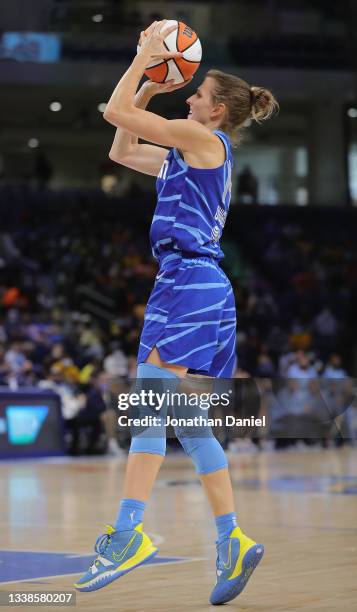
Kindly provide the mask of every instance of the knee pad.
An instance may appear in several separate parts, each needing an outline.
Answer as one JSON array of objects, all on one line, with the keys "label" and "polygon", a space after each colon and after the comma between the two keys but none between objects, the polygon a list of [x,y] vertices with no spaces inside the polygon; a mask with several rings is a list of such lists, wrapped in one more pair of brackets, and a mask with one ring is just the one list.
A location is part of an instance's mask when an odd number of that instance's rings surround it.
[{"label": "knee pad", "polygon": [[[204,424],[195,426],[175,426],[175,433],[183,448],[187,455],[190,456],[194,463],[197,474],[205,474],[219,470],[227,467],[228,463],[223,449],[213,432],[210,426]],[[209,418],[207,414],[204,419]]]},{"label": "knee pad", "polygon": [[[165,431],[161,432],[161,437],[158,432],[154,432],[156,437],[150,437],[150,432],[145,431],[144,434],[133,435],[132,437],[131,444],[129,450],[129,454],[138,453],[142,453],[155,454],[165,456],[166,452],[166,438]],[[154,429],[160,429],[159,427]]]},{"label": "knee pad", "polygon": [[209,425],[207,424],[208,414],[207,398],[212,392],[214,385],[214,380],[207,377],[198,377],[194,376],[185,379],[182,390],[187,394],[193,393],[199,397],[198,406],[187,406],[183,409],[178,406],[174,406],[174,416],[185,420],[198,418],[200,424],[191,426],[191,425],[175,426],[175,433],[183,448],[186,453],[193,460],[197,474],[207,474],[227,467],[228,465],[224,451]]},{"label": "knee pad", "polygon": [[[136,407],[132,412],[132,417],[142,419],[147,416],[150,424],[150,419],[155,418],[155,424],[151,424],[131,427],[132,438],[129,453],[142,453],[157,454],[165,457],[166,449],[166,428],[165,423],[167,411],[167,407],[163,405],[159,413],[154,406],[145,405]],[[140,393],[141,390],[152,391],[159,393],[163,393],[168,390],[174,390],[179,379],[176,375],[169,371],[149,363],[143,363],[138,365],[137,375],[137,379],[132,393]]]},{"label": "knee pad", "polygon": [[227,467],[228,465],[225,453],[222,447],[217,439],[214,435],[210,426],[206,425],[192,427],[178,426],[174,428],[176,436],[180,442],[185,452],[192,460],[197,474],[207,474]]},{"label": "knee pad", "polygon": [[209,437],[205,436],[199,437],[190,437],[183,435],[181,431],[177,436],[183,448],[188,456],[190,456],[194,463],[197,474],[207,474],[225,468],[227,468],[228,464],[224,450],[217,439],[213,434]]}]

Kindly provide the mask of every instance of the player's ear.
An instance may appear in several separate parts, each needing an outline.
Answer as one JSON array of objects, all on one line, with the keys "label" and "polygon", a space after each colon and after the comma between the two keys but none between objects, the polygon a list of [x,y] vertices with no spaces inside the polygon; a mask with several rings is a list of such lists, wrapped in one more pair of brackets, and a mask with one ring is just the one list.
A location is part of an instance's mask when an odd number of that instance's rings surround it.
[{"label": "player's ear", "polygon": [[213,107],[212,112],[212,118],[217,119],[223,117],[226,111],[226,106],[223,102],[219,102]]}]

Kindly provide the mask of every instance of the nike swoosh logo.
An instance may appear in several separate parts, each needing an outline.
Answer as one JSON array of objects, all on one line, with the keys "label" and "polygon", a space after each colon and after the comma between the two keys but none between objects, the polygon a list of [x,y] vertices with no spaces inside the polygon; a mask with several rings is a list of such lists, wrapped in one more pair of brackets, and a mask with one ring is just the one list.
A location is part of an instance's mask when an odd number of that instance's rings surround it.
[{"label": "nike swoosh logo", "polygon": [[112,553],[112,557],[118,564],[123,559],[126,553],[129,549],[136,538],[138,534],[137,532],[131,539],[120,554],[118,554],[114,552]]},{"label": "nike swoosh logo", "polygon": [[227,563],[222,562],[224,563],[222,564],[224,568],[224,569],[229,570],[231,569],[232,563],[232,558],[231,551],[232,541],[230,540],[229,544],[228,555],[228,559]]}]

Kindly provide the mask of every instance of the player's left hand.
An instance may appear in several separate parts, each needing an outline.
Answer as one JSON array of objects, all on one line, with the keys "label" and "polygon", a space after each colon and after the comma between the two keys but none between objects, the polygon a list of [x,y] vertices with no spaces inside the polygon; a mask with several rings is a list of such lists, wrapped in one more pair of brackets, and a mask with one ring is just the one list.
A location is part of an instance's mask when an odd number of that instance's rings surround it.
[{"label": "player's left hand", "polygon": [[153,22],[146,30],[141,33],[139,41],[140,47],[139,55],[143,55],[148,58],[149,61],[153,61],[157,59],[165,59],[165,60],[178,57],[182,57],[183,54],[179,52],[171,52],[166,49],[164,45],[164,40],[168,34],[174,31],[178,28],[178,24],[165,28],[166,20]]},{"label": "player's left hand", "polygon": [[151,96],[164,93],[169,93],[178,89],[182,88],[191,82],[193,77],[181,83],[175,83],[173,79],[164,83],[159,83],[149,80],[148,80],[143,83],[143,87],[149,92]]}]

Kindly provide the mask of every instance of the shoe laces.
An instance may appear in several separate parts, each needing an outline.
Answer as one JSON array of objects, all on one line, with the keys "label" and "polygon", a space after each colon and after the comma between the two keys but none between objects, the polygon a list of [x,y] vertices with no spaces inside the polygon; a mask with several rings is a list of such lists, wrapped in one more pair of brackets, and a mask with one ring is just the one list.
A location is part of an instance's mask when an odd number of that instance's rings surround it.
[{"label": "shoe laces", "polygon": [[114,531],[112,527],[108,525],[107,528],[107,532],[103,534],[98,537],[95,544],[94,549],[98,554],[102,554],[105,553],[106,549],[110,543],[112,534]]}]

